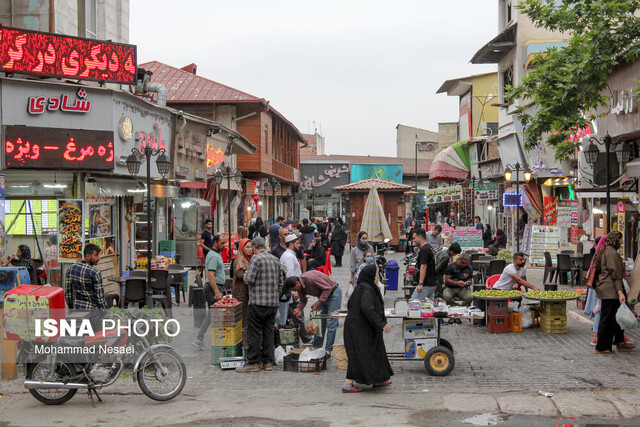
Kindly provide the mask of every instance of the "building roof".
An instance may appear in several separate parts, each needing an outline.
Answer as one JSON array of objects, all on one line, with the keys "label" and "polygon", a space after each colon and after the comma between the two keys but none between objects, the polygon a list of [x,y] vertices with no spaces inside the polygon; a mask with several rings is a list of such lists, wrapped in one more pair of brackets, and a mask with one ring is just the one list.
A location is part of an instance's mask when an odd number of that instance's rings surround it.
[{"label": "building roof", "polygon": [[[403,164],[403,175],[415,175],[415,158],[403,158],[391,157],[369,156],[341,155],[305,155],[303,153],[300,157],[300,163],[334,163],[347,162],[351,164]],[[418,176],[428,176],[432,161],[428,159],[418,159]]]},{"label": "building roof", "polygon": [[392,181],[389,181],[374,179],[365,180],[340,186],[334,187],[335,191],[343,192],[364,191],[369,191],[374,185],[379,192],[403,192],[411,190],[413,187],[410,185],[396,183]]},{"label": "building roof", "polygon": [[466,93],[472,88],[473,84],[473,78],[480,77],[495,74],[497,77],[497,72],[490,72],[488,73],[478,74],[454,79],[446,80],[442,85],[437,91],[437,94],[446,92],[448,96],[462,96]]},{"label": "building roof", "polygon": [[192,63],[181,69],[156,61],[140,63],[138,67],[151,72],[151,81],[163,85],[167,90],[167,104],[217,104],[257,103],[265,107],[266,111],[271,111],[279,118],[289,125],[301,142],[306,141],[299,130],[288,120],[274,108],[270,106],[269,101],[195,74],[197,66]]}]

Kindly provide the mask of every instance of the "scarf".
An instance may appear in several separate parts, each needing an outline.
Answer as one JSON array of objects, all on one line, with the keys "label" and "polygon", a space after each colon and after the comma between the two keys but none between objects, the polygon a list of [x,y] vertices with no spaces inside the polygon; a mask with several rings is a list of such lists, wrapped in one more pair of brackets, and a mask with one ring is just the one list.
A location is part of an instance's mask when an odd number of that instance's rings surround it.
[{"label": "scarf", "polygon": [[248,268],[250,260],[253,255],[247,256],[244,251],[246,244],[250,242],[251,240],[247,238],[240,240],[239,244],[238,253],[235,260],[234,267],[234,272],[236,272],[240,269],[244,269],[246,271]]},{"label": "scarf", "polygon": [[23,244],[18,247],[21,253],[21,257],[17,260],[17,266],[25,267],[30,272],[35,268],[31,259],[31,251],[28,245]]},{"label": "scarf", "polygon": [[360,240],[363,235],[368,234],[364,231],[360,231],[357,235],[357,237],[356,241],[358,249],[359,249],[364,252],[365,251],[369,248],[369,245],[367,241],[364,241],[364,242]]}]

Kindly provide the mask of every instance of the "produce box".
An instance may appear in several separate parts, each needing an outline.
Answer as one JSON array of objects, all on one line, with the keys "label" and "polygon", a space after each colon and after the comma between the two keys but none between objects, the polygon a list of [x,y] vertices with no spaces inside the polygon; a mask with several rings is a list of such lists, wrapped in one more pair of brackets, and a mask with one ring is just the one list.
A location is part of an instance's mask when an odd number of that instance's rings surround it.
[{"label": "produce box", "polygon": [[242,324],[240,323],[235,326],[211,326],[211,342],[212,346],[234,346],[242,342]]},{"label": "produce box", "polygon": [[299,354],[291,353],[283,357],[284,361],[283,370],[286,371],[309,372],[317,372],[326,369],[326,357],[319,359],[312,359],[312,360],[303,362],[298,360],[299,358]]},{"label": "produce box", "polygon": [[176,250],[176,245],[174,240],[161,240],[158,245],[159,251],[171,251],[175,252]]},{"label": "produce box", "polygon": [[521,332],[523,331],[522,326],[522,318],[523,314],[521,313],[509,313],[508,316],[508,323],[509,331],[512,332]]},{"label": "produce box", "polygon": [[566,315],[562,316],[547,316],[542,313],[540,322],[541,330],[547,333],[567,333],[567,319]]},{"label": "produce box", "polygon": [[489,316],[500,317],[504,316],[505,318],[508,314],[508,301],[504,300],[499,301],[491,300],[487,300],[486,305],[487,303],[487,312]]},{"label": "produce box", "polygon": [[428,351],[429,350],[437,345],[437,339],[433,338],[427,339],[405,339],[405,358],[410,359],[424,359]]},{"label": "produce box", "polygon": [[403,338],[408,339],[431,338],[437,338],[436,319],[434,318],[422,318],[418,320],[403,320]]},{"label": "produce box", "polygon": [[566,301],[550,302],[541,301],[541,314],[552,317],[559,316],[566,316]]},{"label": "produce box", "polygon": [[4,338],[8,340],[43,342],[51,342],[59,336],[36,336],[36,319],[55,319],[59,325],[60,319],[65,319],[65,307],[64,290],[59,287],[48,287],[33,285],[22,285],[7,291],[4,298],[3,321]]},{"label": "produce box", "polygon": [[212,364],[220,364],[221,360],[225,358],[229,358],[233,357],[242,356],[242,343],[234,346],[211,346]]},{"label": "produce box", "polygon": [[508,320],[508,316],[506,315],[504,316],[488,316],[487,323],[488,329],[490,333],[504,333],[509,332]]},{"label": "produce box", "polygon": [[242,322],[242,312],[240,302],[235,305],[231,306],[214,306],[210,307],[211,325],[214,326],[235,326]]}]

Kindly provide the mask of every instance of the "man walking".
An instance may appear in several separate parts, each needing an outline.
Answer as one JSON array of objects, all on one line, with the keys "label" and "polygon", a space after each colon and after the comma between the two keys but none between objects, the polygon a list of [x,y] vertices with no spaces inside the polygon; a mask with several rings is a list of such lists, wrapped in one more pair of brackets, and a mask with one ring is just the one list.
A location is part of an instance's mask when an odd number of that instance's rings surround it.
[{"label": "man walking", "polygon": [[280,243],[279,236],[279,232],[282,227],[282,224],[284,220],[283,216],[278,216],[275,223],[269,227],[270,249],[272,249]]},{"label": "man walking", "polygon": [[213,250],[213,233],[212,235],[213,227],[213,220],[207,218],[205,221],[205,229],[201,235],[200,246],[202,247],[205,260],[209,252]]},{"label": "man walking", "polygon": [[435,295],[436,288],[435,269],[435,258],[431,247],[427,242],[426,231],[422,228],[418,228],[413,231],[413,240],[419,248],[416,265],[414,271],[414,281],[418,284],[411,298],[421,300],[426,298],[433,299]]},{"label": "man walking", "polygon": [[[329,276],[316,270],[312,270],[304,273],[298,277],[288,277],[285,281],[284,289],[287,290],[297,291],[300,299],[298,306],[294,313],[296,317],[300,316],[308,301],[307,295],[318,297],[318,301],[311,305],[311,311],[319,310],[322,314],[326,315],[340,309],[342,305],[342,292],[338,283]],[[338,318],[333,318],[329,320],[328,325],[326,319],[322,319],[322,336],[326,336],[325,350],[331,354],[335,340],[336,331],[338,326]],[[313,343],[314,347],[318,348],[322,347],[323,338],[316,336]]]},{"label": "man walking", "polygon": [[284,253],[286,251],[285,240],[291,234],[287,228],[281,228],[278,232],[279,244],[271,248],[271,253],[279,259]]},{"label": "man walking", "polygon": [[[226,278],[224,270],[224,265],[221,254],[222,251],[227,244],[227,239],[223,238],[221,234],[217,234],[212,237],[212,250],[209,252],[205,261],[205,269],[207,273],[207,282],[204,286],[204,296],[207,303],[207,307],[211,307],[215,302],[222,299],[222,294],[219,289],[224,289]],[[203,341],[204,335],[210,326],[211,321],[210,316],[205,316],[199,328],[196,339],[192,345],[201,350],[207,350],[208,348]]]},{"label": "man walking", "polygon": [[101,272],[96,266],[100,259],[101,248],[94,244],[87,244],[84,249],[84,259],[80,262],[73,264],[66,273],[65,278],[65,299],[69,309],[84,310],[95,310],[91,315],[90,320],[93,328],[96,330],[101,328],[100,324],[102,316],[101,311],[107,309],[107,304],[105,298]]},{"label": "man walking", "polygon": [[[266,251],[266,242],[261,236],[251,240],[254,254],[244,278],[249,290],[249,302],[247,322],[247,339],[249,347],[247,354],[247,360],[244,366],[236,368],[236,372],[243,373],[256,372],[261,368],[267,371],[273,370],[274,354],[274,327],[283,275],[283,271],[279,259]],[[260,339],[260,332],[262,332],[262,350]]]}]

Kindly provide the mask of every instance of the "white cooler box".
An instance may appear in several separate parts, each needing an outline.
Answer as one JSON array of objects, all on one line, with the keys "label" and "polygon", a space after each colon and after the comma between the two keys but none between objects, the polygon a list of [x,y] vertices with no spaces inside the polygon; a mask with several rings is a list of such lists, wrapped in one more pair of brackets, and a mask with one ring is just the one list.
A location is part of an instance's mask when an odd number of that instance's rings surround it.
[{"label": "white cooler box", "polygon": [[435,318],[423,318],[419,319],[403,320],[403,339],[416,339],[437,338],[437,327]]}]

